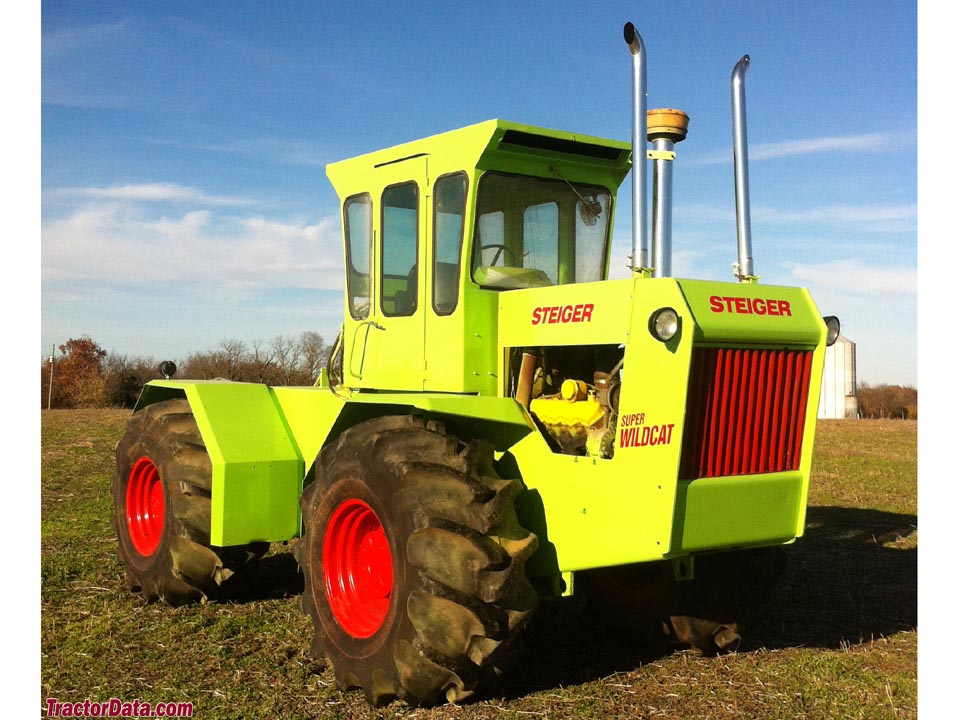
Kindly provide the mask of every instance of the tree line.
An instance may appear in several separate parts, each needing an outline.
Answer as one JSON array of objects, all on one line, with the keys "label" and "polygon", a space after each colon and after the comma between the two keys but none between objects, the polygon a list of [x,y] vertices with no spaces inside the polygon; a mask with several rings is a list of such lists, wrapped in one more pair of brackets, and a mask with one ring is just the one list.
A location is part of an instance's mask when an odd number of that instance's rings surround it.
[{"label": "tree line", "polygon": [[[58,346],[59,352],[54,354],[51,380],[51,358],[46,358],[41,367],[41,407],[72,408],[133,407],[144,385],[149,381],[163,377],[159,368],[160,361],[153,358],[109,353],[89,336],[70,339]],[[269,341],[258,340],[251,343],[232,339],[223,340],[215,350],[191,353],[184,359],[176,361],[178,378],[203,379],[221,378],[233,381],[300,386],[314,384],[326,362],[329,349],[320,333],[305,330],[298,336],[280,335]]]},{"label": "tree line", "polygon": [[918,419],[918,392],[916,388],[897,385],[879,384],[875,385],[859,384],[857,394],[860,418],[867,418]]},{"label": "tree line", "polygon": [[[87,335],[63,343],[53,361],[53,380],[51,385],[49,357],[41,367],[41,407],[66,408],[133,407],[144,385],[151,380],[161,378],[158,361],[153,358],[108,353]],[[235,339],[223,340],[215,350],[192,353],[178,363],[177,377],[195,379],[221,378],[232,381],[263,383],[273,385],[305,386],[314,384],[326,362],[330,348],[318,332],[306,331],[297,336],[279,335],[270,341],[257,340],[249,344]],[[918,394],[916,388],[883,384],[860,384],[857,393],[860,418],[917,419]]]}]

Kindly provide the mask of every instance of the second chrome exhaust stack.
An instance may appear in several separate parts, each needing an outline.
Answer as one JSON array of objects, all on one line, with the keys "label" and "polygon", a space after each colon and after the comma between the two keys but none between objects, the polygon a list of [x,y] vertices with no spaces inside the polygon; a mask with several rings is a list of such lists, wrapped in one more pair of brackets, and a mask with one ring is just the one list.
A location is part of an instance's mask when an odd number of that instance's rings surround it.
[{"label": "second chrome exhaust stack", "polygon": [[735,187],[738,259],[734,266],[734,276],[741,282],[756,282],[753,265],[750,214],[745,90],[745,77],[750,61],[749,55],[744,55],[734,68],[731,78]]}]

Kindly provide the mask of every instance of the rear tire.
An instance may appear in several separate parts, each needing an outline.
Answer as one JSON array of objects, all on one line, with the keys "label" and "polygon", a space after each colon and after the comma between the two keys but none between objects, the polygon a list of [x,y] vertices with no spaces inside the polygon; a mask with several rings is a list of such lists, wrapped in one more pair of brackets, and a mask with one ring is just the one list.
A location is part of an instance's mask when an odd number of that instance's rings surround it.
[{"label": "rear tire", "polygon": [[592,615],[622,632],[627,632],[639,642],[655,649],[667,649],[671,646],[690,646],[709,656],[734,650],[739,646],[742,634],[761,620],[773,590],[785,566],[785,555],[781,546],[700,555],[696,557],[693,580],[679,581],[674,578],[672,565],[669,561],[638,564],[583,572],[577,576],[577,587],[584,589]]},{"label": "rear tire", "polygon": [[536,537],[518,525],[513,503],[522,486],[519,481],[498,479],[492,467],[492,448],[478,442],[465,445],[435,425],[407,416],[375,419],[350,428],[317,456],[314,481],[301,496],[305,535],[294,551],[303,570],[305,585],[300,607],[313,618],[313,654],[329,659],[340,688],[362,688],[369,703],[378,707],[397,697],[410,704],[428,706],[445,701],[458,702],[491,689],[518,654],[518,635],[533,612],[537,597],[524,573],[524,564],[537,547]]},{"label": "rear tire", "polygon": [[676,644],[690,645],[708,656],[736,650],[744,633],[748,633],[762,620],[773,591],[785,568],[786,558],[783,546],[730,551],[702,556],[696,559],[694,580],[675,583],[668,629],[669,639]]},{"label": "rear tire", "polygon": [[118,538],[118,556],[125,566],[128,586],[149,601],[162,600],[172,605],[223,598],[250,577],[259,558],[269,547],[268,542],[223,548],[210,546],[210,522],[212,466],[193,414],[186,400],[177,399],[153,404],[133,415],[116,450],[116,471],[110,486],[114,502],[113,526]]}]

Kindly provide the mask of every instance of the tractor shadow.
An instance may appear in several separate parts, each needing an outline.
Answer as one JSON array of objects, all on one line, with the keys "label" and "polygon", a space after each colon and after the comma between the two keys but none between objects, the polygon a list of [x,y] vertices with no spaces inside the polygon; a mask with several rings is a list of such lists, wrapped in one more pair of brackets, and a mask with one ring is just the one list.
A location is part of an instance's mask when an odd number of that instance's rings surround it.
[{"label": "tractor shadow", "polygon": [[[834,649],[917,628],[917,516],[839,507],[809,507],[806,535],[787,549],[787,569],[772,596],[765,620],[746,630],[738,652],[796,647]],[[543,606],[524,634],[527,651],[518,671],[510,674],[500,691],[508,698],[522,697],[536,691],[594,681],[619,672],[628,672],[672,653],[668,649],[639,646],[628,634],[595,621],[573,597]]]},{"label": "tractor shadow", "polygon": [[[917,517],[913,515],[835,507],[809,507],[805,536],[787,548],[787,568],[771,599],[765,620],[745,632],[738,652],[803,647],[834,649],[917,628]],[[621,629],[599,623],[576,597],[543,604],[522,636],[527,650],[516,671],[509,673],[499,693],[512,700],[538,691],[590,682],[620,672],[628,672],[667,656],[672,651],[641,645]],[[294,598],[303,592],[303,577],[291,552],[284,550],[264,557],[251,583],[230,600],[235,603]]]},{"label": "tractor shadow", "polygon": [[900,632],[916,630],[918,622],[917,515],[835,507],[812,507],[808,510],[806,535],[789,548],[787,572],[772,599],[766,621],[759,627],[751,646],[774,648],[801,646],[835,649],[845,644],[856,644]]}]

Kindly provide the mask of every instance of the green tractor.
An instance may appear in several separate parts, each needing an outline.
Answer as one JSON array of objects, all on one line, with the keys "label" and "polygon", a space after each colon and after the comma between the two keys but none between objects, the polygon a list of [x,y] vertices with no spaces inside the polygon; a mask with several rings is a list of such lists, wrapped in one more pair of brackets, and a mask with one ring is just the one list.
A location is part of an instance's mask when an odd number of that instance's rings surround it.
[{"label": "green tractor", "polygon": [[[117,450],[114,524],[130,587],[147,598],[176,604],[225,597],[249,580],[268,544],[291,541],[305,582],[299,605],[313,620],[312,651],[330,661],[340,688],[360,687],[375,706],[397,698],[418,705],[460,701],[490,689],[517,657],[523,629],[543,600],[583,593],[607,615],[620,616],[708,654],[736,647],[745,623],[759,610],[783,564],[782,547],[803,534],[824,349],[840,332],[836,318],[822,318],[807,290],[758,284],[751,260],[743,82],[749,58],[739,61],[732,77],[739,257],[733,283],[676,279],[670,273],[671,174],[675,145],[686,135],[687,115],[672,109],[646,111],[645,49],[632,23],[623,30],[634,63],[633,143],[494,120],[332,164],[326,170],[342,202],[346,298],[343,324],[326,369],[313,387],[278,387],[221,381],[158,380],[147,384]],[[608,279],[616,192],[633,164],[633,249],[629,279]],[[653,167],[652,244],[646,239],[646,157]]]}]

